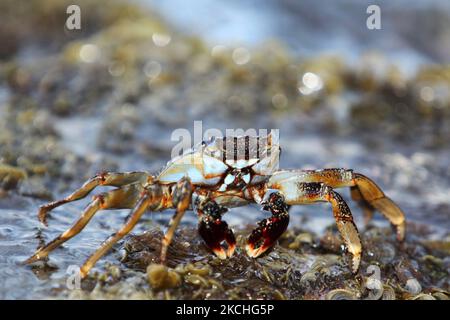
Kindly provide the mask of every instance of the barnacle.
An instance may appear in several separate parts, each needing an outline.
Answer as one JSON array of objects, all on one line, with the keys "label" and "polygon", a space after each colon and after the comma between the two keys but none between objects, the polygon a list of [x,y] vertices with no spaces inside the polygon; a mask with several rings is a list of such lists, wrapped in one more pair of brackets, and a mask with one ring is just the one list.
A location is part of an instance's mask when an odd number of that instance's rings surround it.
[{"label": "barnacle", "polygon": [[396,296],[395,291],[392,287],[386,284],[384,284],[383,287],[383,291],[382,300],[396,300]]},{"label": "barnacle", "polygon": [[413,296],[407,299],[410,300],[436,300],[436,298],[434,296],[430,294],[420,293],[420,294]]}]

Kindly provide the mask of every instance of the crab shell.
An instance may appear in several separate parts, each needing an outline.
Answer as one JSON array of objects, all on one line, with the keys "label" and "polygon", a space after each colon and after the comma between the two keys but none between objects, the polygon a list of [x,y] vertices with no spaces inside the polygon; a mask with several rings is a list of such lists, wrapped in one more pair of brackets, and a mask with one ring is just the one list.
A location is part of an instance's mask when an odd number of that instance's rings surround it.
[{"label": "crab shell", "polygon": [[235,177],[240,174],[246,185],[253,185],[265,181],[270,177],[272,173],[278,169],[280,152],[280,148],[277,141],[270,134],[265,137],[255,137],[247,136],[219,138],[213,138],[208,141],[204,141],[193,148],[184,154],[171,160],[157,177],[158,181],[163,184],[168,184],[175,183],[183,177],[188,177],[194,185],[208,186],[219,186],[225,183],[227,185],[231,184]]}]

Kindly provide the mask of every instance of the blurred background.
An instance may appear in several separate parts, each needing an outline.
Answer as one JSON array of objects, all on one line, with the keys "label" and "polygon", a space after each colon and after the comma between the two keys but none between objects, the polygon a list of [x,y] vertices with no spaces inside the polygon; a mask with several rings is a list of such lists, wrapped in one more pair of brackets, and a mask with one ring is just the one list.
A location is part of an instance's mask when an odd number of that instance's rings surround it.
[{"label": "blurred background", "polygon": [[[160,170],[168,160],[176,141],[171,141],[171,133],[179,127],[193,131],[194,121],[202,120],[203,128],[279,129],[282,151],[281,167],[304,169],[347,167],[371,177],[405,210],[409,221],[427,229],[433,238],[448,239],[450,222],[450,3],[444,0],[411,1],[352,1],[236,0],[158,1],[154,0],[124,1],[63,0],[23,1],[2,0],[0,4],[0,191],[0,298],[33,297],[48,292],[51,282],[46,286],[39,281],[61,277],[65,271],[32,273],[29,269],[17,269],[16,264],[31,254],[38,244],[35,233],[41,230],[36,218],[38,205],[62,197],[99,171]],[[99,214],[81,235],[72,240],[65,249],[54,253],[58,266],[80,263],[105,238],[120,225],[125,212]],[[334,222],[327,204],[292,209],[292,225],[304,227],[319,233]],[[86,202],[70,204],[55,211],[42,241],[51,240],[75,219]],[[257,208],[232,209],[228,219],[231,225],[254,223],[264,215]],[[373,3],[381,8],[381,30],[368,30],[366,8]],[[72,3],[81,8],[81,30],[68,30],[66,9]],[[165,223],[170,215],[150,214],[147,223]],[[350,203],[358,225],[363,226],[359,208]],[[187,214],[186,224],[196,225],[195,214]],[[386,222],[377,215],[374,223],[386,226]],[[341,192],[349,200],[348,189]],[[145,230],[145,222],[135,232]]]}]

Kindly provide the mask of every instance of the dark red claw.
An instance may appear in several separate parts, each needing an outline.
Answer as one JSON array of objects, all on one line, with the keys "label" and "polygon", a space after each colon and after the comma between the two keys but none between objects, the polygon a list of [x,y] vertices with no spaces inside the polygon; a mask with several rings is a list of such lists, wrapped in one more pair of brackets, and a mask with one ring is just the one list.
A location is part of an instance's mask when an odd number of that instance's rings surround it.
[{"label": "dark red claw", "polygon": [[285,231],[287,229],[289,222],[288,206],[284,202],[283,197],[278,193],[272,193],[269,198],[268,201],[263,204],[263,209],[268,210],[272,213],[272,217],[265,219],[258,223],[258,227],[254,229],[248,239],[246,249],[248,255],[255,258],[259,256],[269,249]]},{"label": "dark red claw", "polygon": [[[231,229],[229,228],[227,223],[218,218],[212,220],[210,216],[206,216],[201,219],[198,230],[200,235],[203,239],[205,243],[219,258],[224,259],[233,255],[235,248],[236,244],[236,240],[234,235]],[[226,249],[222,245],[224,241],[226,244]]]}]

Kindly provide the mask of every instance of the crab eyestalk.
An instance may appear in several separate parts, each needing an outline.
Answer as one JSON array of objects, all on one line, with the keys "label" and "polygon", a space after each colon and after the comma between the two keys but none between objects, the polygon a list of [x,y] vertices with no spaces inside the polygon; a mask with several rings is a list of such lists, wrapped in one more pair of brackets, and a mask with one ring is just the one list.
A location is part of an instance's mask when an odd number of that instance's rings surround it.
[{"label": "crab eyestalk", "polygon": [[272,217],[263,220],[258,223],[258,227],[253,230],[247,241],[246,251],[249,256],[255,258],[267,251],[285,231],[287,229],[289,222],[289,215],[288,211],[289,207],[284,201],[283,196],[278,192],[273,192],[268,195],[267,200],[262,201],[263,209],[272,212]]},{"label": "crab eyestalk", "polygon": [[222,214],[226,212],[226,208],[220,206],[214,202],[208,202],[200,207],[198,210],[200,216],[198,232],[205,242],[205,243],[214,253],[217,256],[221,259],[225,259],[232,256],[236,247],[236,240],[232,230],[229,228],[227,223],[221,219]]}]

